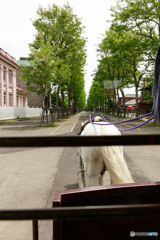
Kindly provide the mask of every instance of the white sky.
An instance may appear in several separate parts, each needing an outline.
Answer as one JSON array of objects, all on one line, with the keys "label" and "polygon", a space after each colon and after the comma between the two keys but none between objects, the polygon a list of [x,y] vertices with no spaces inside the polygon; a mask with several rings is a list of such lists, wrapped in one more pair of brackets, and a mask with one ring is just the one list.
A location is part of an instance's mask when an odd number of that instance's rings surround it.
[{"label": "white sky", "polygon": [[[36,10],[37,11],[39,6],[45,7],[47,8],[49,4],[55,4],[59,6],[62,6],[67,3],[67,0],[26,0],[28,1],[20,0],[0,0],[0,48],[7,52],[17,60],[21,57],[28,57],[29,51],[28,44],[34,41],[35,28],[32,25],[31,19],[34,20],[37,18]],[[107,20],[111,20],[110,11],[111,6],[115,5],[116,0],[97,0],[93,1],[89,0],[68,0],[69,4],[73,8],[73,12],[80,18],[82,19],[82,25],[86,27],[85,30],[85,35],[88,39],[87,46],[87,64],[85,68],[87,72],[85,78],[85,89],[87,96],[92,82],[92,75],[93,71],[97,66],[97,54],[96,50],[98,45],[101,41],[102,35],[109,26],[110,24],[105,21]],[[133,88],[131,89],[126,89],[127,94],[134,93]]]}]

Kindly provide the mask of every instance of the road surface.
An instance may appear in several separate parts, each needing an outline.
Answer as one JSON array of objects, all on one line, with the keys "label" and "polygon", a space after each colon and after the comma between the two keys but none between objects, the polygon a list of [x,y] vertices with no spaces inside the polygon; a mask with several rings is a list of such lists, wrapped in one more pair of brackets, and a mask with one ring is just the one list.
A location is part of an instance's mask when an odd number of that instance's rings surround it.
[{"label": "road surface", "polygon": [[[64,147],[60,148],[0,148],[0,209],[27,208],[48,208],[52,206],[52,202],[53,192],[68,189],[78,188],[78,182],[77,173],[78,169],[77,162],[77,148],[66,148]],[[124,155],[135,182],[159,181],[159,176],[160,164],[159,158],[160,154],[160,150],[159,146],[136,146],[132,147],[124,147]],[[79,131],[81,126],[81,122],[88,119],[88,113],[82,112],[63,122],[61,122],[59,127],[53,128],[35,128],[34,126],[39,124],[40,119],[34,119],[10,124],[0,125],[0,136],[36,136],[69,135],[76,135]],[[5,240],[27,240],[32,239],[32,226],[31,222],[0,222],[0,239]],[[47,221],[40,221],[40,240],[50,240],[51,238],[52,223]],[[160,128],[141,127],[140,129],[126,132],[122,132],[122,134],[137,134],[137,139],[139,134],[160,133]],[[120,128],[127,128],[135,125],[138,123],[130,123],[126,125],[121,123]],[[106,118],[111,121],[116,121],[110,116]]]}]

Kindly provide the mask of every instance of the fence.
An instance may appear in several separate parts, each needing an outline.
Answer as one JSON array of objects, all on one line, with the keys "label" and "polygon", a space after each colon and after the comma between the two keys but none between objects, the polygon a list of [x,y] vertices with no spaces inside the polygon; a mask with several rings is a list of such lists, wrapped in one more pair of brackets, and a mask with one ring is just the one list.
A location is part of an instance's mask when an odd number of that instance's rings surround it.
[{"label": "fence", "polygon": [[[68,207],[49,209],[22,209],[4,210],[0,210],[0,220],[31,220],[33,228],[33,240],[38,240],[38,220],[80,219],[98,218],[102,218],[106,217],[108,218],[116,216],[120,217],[123,216],[129,217],[130,216],[134,217],[139,216],[160,216],[160,204],[157,204],[135,205],[132,204],[128,206],[123,205],[109,206],[75,207]],[[160,135],[139,135],[137,139],[137,135],[127,135],[125,136],[66,136],[60,137],[62,136],[30,137],[0,137],[0,147],[61,147],[90,146],[123,145],[127,146],[132,145],[160,145]]]},{"label": "fence", "polygon": [[48,111],[46,108],[42,108],[42,112],[40,124],[44,124],[46,119],[47,114],[49,118],[48,119],[49,122],[54,123],[55,120],[58,119],[68,118],[69,116],[69,115],[73,114],[73,109],[66,109],[62,110],[61,108],[51,107],[53,108],[48,108]]},{"label": "fence", "polygon": [[29,117],[36,116],[40,116],[42,113],[42,108],[26,108],[10,107],[0,107],[0,120],[14,119],[18,117],[19,115],[19,118]]}]

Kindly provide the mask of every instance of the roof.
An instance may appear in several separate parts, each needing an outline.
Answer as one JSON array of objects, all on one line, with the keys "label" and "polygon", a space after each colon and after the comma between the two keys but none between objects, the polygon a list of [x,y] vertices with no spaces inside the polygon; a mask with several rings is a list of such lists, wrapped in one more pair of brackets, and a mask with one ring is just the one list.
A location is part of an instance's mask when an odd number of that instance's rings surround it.
[{"label": "roof", "polygon": [[[136,99],[136,95],[134,94],[126,94],[125,97],[125,99]],[[121,99],[123,99],[123,96],[118,97]],[[138,98],[141,98],[141,95],[138,95]]]},{"label": "roof", "polygon": [[11,66],[16,69],[20,69],[19,68],[18,64],[16,64],[16,59],[6,52],[1,48],[0,49],[0,60],[4,62],[5,62]]},{"label": "roof", "polygon": [[[136,98],[136,94],[127,94],[126,93],[125,98]],[[142,95],[138,95],[138,98],[142,97],[140,96]]]},{"label": "roof", "polygon": [[[129,106],[130,105],[135,106],[136,104],[136,99],[133,99],[125,102],[125,106]],[[139,100],[138,101],[139,103]]]},{"label": "roof", "polygon": [[30,66],[30,65],[29,61],[25,58],[24,57],[20,57],[20,59],[16,61],[17,65],[22,66],[20,65]]},{"label": "roof", "polygon": [[136,94],[127,94],[126,93],[125,98],[128,97],[136,97]]},{"label": "roof", "polygon": [[20,90],[25,91],[23,89],[17,86],[16,85],[16,90]]},{"label": "roof", "polygon": [[21,91],[22,93],[22,90],[24,94],[30,94],[30,93],[23,89],[17,86],[16,85],[16,90]]}]

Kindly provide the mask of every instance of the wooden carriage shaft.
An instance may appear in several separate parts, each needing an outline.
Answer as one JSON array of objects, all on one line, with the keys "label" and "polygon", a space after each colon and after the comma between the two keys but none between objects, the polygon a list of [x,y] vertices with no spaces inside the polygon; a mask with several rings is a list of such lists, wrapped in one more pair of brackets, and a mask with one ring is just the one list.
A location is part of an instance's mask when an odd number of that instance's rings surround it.
[{"label": "wooden carriage shaft", "polygon": [[160,143],[160,135],[158,135],[154,134],[154,135],[149,134],[147,135],[141,135],[113,136],[60,136],[41,136],[37,137],[33,136],[19,137],[0,137],[0,147],[67,147],[86,146],[97,146],[124,145],[128,146],[133,145],[159,145]]}]

